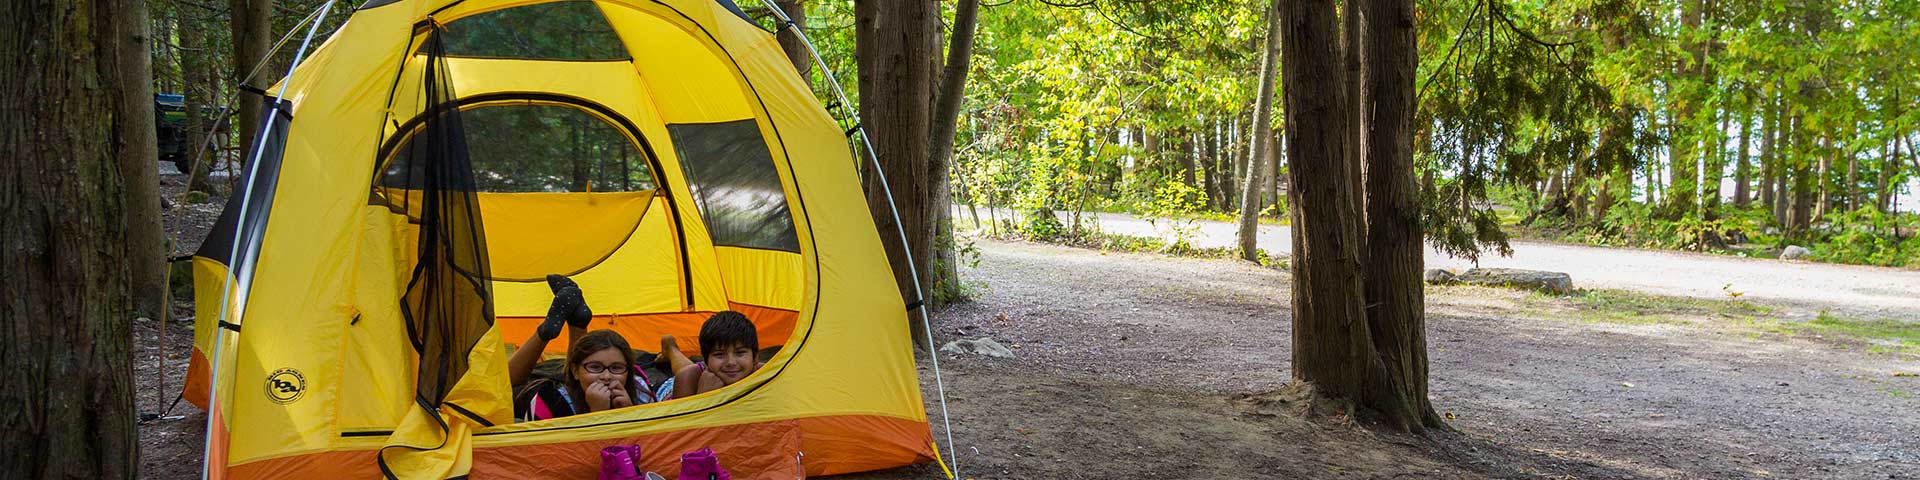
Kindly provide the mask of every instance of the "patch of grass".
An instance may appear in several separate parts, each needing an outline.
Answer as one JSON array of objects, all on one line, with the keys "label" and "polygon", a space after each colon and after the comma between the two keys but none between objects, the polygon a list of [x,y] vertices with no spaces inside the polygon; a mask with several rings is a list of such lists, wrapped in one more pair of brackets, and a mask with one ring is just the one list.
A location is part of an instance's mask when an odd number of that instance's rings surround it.
[{"label": "patch of grass", "polygon": [[1694,323],[1693,319],[1701,317],[1714,317],[1739,320],[1751,320],[1772,313],[1770,308],[1744,301],[1661,296],[1618,290],[1580,290],[1564,298],[1535,293],[1529,297],[1531,303],[1541,306],[1554,302],[1565,302],[1576,314],[1576,319],[1589,323],[1604,323],[1634,325],[1673,324],[1682,325]]},{"label": "patch of grass", "polygon": [[1914,394],[1897,389],[1887,389],[1886,392],[1890,397],[1897,398],[1913,398]]},{"label": "patch of grass", "polygon": [[[1241,259],[1238,248],[1224,247],[1206,248],[1193,246],[1185,242],[1171,242],[1164,238],[1108,233],[1095,230],[1084,230],[1078,233],[1067,232],[1053,235],[1035,235],[1024,232],[1012,232],[1001,237],[1111,252],[1154,253],[1186,258],[1215,259]],[[1289,267],[1288,258],[1283,256],[1270,256],[1264,249],[1257,254],[1257,262],[1263,266],[1284,270]]]},{"label": "patch of grass", "polygon": [[1839,317],[1828,312],[1822,312],[1819,316],[1810,321],[1794,324],[1788,324],[1783,327],[1794,333],[1853,338],[1870,342],[1869,350],[1877,352],[1900,352],[1920,354],[1920,323],[1915,323],[1884,319],[1859,319]]},{"label": "patch of grass", "polygon": [[1785,337],[1817,337],[1834,350],[1861,351],[1877,354],[1920,355],[1920,322],[1880,319],[1847,318],[1825,311],[1813,319],[1803,321],[1776,317],[1775,308],[1742,300],[1662,296],[1619,290],[1579,290],[1565,298],[1533,292],[1517,300],[1521,307],[1532,311],[1531,316],[1553,319],[1570,319],[1578,322],[1629,325],[1695,325],[1754,340]]}]

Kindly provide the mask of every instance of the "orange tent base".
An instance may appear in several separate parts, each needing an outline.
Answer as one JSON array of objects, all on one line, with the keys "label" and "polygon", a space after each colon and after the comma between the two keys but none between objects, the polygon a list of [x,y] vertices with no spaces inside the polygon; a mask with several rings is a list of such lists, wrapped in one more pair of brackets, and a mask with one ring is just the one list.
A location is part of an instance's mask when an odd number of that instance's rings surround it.
[{"label": "orange tent base", "polygon": [[[592,478],[599,472],[599,450],[610,445],[639,444],[643,454],[641,467],[670,478],[677,477],[679,454],[710,447],[736,479],[794,479],[803,468],[808,476],[853,473],[934,460],[928,424],[887,417],[856,415],[820,417],[700,428],[633,437],[541,444],[474,448],[472,474],[475,478]],[[234,478],[381,478],[373,450],[323,452],[263,460],[231,467]],[[866,444],[857,451],[831,439],[857,433],[864,436],[885,435],[885,444]]]}]

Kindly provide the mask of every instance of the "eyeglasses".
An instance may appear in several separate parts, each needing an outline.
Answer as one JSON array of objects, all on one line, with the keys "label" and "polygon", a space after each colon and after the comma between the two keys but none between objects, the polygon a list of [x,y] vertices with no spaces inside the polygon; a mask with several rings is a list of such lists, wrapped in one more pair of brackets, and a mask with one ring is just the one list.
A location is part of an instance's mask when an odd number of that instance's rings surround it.
[{"label": "eyeglasses", "polygon": [[586,372],[592,374],[611,373],[617,375],[626,373],[627,369],[627,365],[619,364],[605,365],[597,363],[589,363],[582,366]]}]

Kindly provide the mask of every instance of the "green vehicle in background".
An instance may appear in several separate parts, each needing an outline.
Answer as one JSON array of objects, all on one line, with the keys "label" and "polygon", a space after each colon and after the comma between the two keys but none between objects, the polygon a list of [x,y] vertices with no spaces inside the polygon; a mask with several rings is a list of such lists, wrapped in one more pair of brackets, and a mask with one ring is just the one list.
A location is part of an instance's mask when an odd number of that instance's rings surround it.
[{"label": "green vehicle in background", "polygon": [[160,160],[174,163],[181,172],[189,171],[188,159],[191,155],[187,148],[192,142],[186,139],[186,130],[187,114],[183,95],[175,94],[155,94],[155,110],[156,138]]},{"label": "green vehicle in background", "polygon": [[[161,161],[172,162],[181,173],[189,172],[191,166],[190,161],[195,153],[198,139],[189,139],[187,133],[187,112],[184,95],[161,93],[156,95],[154,100],[157,150]],[[214,109],[202,107],[202,118],[215,122],[220,132],[225,132],[226,122]],[[216,135],[216,144],[222,143]]]}]

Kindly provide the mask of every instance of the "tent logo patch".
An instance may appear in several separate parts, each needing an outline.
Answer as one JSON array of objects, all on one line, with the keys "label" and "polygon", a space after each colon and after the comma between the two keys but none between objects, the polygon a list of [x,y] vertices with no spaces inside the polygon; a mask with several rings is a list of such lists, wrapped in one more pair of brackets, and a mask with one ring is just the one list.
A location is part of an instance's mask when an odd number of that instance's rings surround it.
[{"label": "tent logo patch", "polygon": [[302,398],[306,389],[306,382],[303,375],[297,370],[292,368],[281,368],[268,376],[265,383],[266,396],[272,401],[279,404],[289,404]]}]

